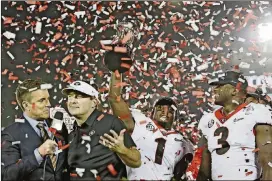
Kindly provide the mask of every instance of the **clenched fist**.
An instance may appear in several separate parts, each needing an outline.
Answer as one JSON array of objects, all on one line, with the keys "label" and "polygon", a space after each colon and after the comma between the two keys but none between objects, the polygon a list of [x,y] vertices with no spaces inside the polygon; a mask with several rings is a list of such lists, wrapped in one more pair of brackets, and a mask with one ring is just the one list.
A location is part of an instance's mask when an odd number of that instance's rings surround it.
[{"label": "clenched fist", "polygon": [[39,152],[41,156],[51,155],[54,154],[55,150],[56,147],[58,146],[56,142],[52,140],[47,139],[38,149],[38,153]]}]

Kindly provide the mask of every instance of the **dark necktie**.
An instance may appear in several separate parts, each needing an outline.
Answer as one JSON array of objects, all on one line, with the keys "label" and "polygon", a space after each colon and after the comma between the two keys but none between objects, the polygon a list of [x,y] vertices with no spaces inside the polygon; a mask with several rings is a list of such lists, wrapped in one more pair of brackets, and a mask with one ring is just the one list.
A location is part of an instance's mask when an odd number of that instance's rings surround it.
[{"label": "dark necktie", "polygon": [[[44,127],[44,123],[39,121],[37,126],[40,130],[41,132],[41,136],[43,140],[44,143],[47,139],[50,139],[48,134]],[[56,168],[56,164],[57,160],[56,155],[52,154],[54,155],[50,155],[50,158],[54,169]]]}]

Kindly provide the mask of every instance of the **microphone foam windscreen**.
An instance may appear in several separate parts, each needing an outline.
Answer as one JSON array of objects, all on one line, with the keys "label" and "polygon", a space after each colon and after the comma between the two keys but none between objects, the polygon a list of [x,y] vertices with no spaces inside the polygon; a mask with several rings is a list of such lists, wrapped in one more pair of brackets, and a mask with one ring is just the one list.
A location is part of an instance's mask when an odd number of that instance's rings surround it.
[{"label": "microphone foam windscreen", "polygon": [[63,113],[61,112],[56,112],[54,116],[54,119],[63,120]]}]

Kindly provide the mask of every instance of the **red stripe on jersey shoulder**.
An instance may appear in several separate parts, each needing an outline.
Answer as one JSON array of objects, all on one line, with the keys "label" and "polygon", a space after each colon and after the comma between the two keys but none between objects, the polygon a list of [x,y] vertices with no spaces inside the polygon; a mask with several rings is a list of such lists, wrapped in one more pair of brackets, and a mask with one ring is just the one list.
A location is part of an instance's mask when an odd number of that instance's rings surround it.
[{"label": "red stripe on jersey shoulder", "polygon": [[239,105],[234,111],[227,115],[224,115],[222,110],[223,108],[223,107],[215,111],[215,117],[223,124],[230,118],[237,113],[242,109],[248,105],[247,103],[242,103],[244,104]]}]

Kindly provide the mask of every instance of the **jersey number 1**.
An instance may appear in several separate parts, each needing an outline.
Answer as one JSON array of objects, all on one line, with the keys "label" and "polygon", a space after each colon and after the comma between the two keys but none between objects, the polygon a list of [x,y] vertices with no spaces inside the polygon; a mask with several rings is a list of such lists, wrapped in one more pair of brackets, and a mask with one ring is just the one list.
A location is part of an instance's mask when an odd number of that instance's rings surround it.
[{"label": "jersey number 1", "polygon": [[214,133],[214,136],[219,136],[222,132],[222,135],[220,139],[218,139],[218,144],[223,146],[221,147],[223,148],[218,148],[217,147],[216,152],[218,155],[222,155],[226,153],[230,148],[230,146],[228,142],[226,141],[228,137],[229,133],[229,132],[228,128],[224,127],[220,127],[216,129]]},{"label": "jersey number 1", "polygon": [[162,160],[164,152],[166,140],[163,138],[158,138],[154,141],[158,142],[158,143],[155,156],[155,163],[162,165],[160,164],[162,164]]}]

